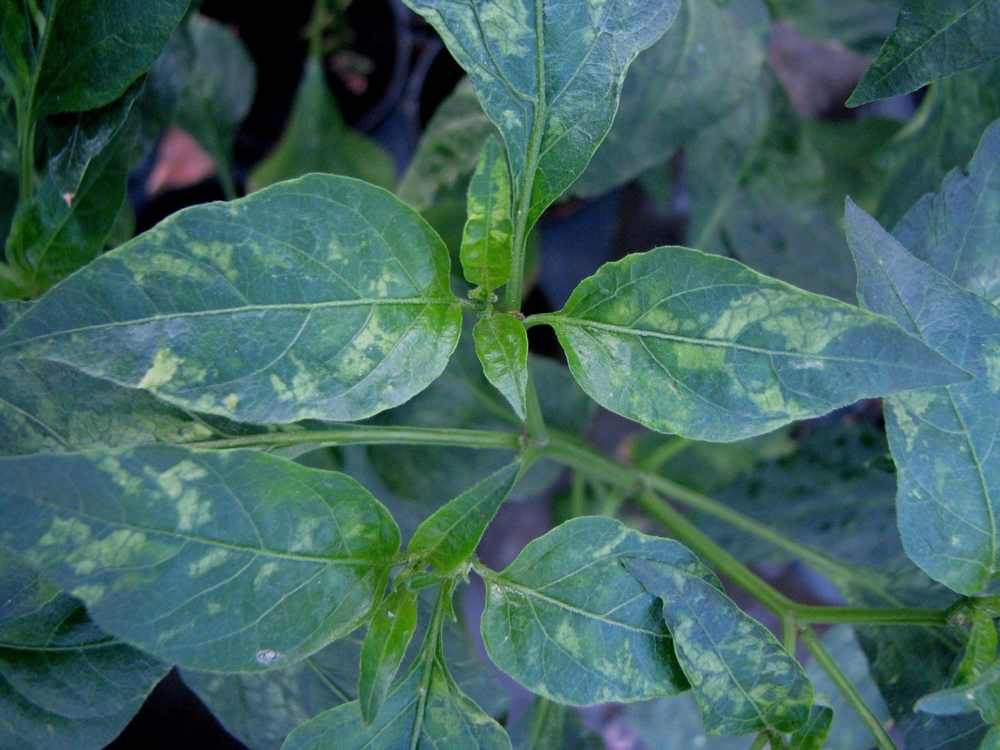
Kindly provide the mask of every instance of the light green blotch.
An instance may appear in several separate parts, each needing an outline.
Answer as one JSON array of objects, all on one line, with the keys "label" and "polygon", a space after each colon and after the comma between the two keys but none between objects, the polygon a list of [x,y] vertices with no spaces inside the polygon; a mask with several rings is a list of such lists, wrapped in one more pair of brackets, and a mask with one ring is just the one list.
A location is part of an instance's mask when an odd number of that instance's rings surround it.
[{"label": "light green blotch", "polygon": [[260,569],[254,578],[253,587],[256,589],[263,587],[267,582],[267,580],[277,572],[278,572],[280,567],[278,563],[274,561],[270,561],[261,565]]},{"label": "light green blotch", "polygon": [[144,533],[126,529],[120,529],[113,532],[102,540],[96,540],[75,549],[65,556],[65,562],[73,567],[76,575],[86,576],[101,570],[120,567],[129,567],[134,564],[142,562],[148,557],[147,538]]},{"label": "light green blotch", "polygon": [[167,348],[157,352],[151,365],[136,387],[153,391],[171,381],[177,372],[179,366],[183,363],[184,359],[177,356]]},{"label": "light green blotch", "polygon": [[235,392],[226,396],[223,400],[223,405],[229,412],[234,413],[239,403],[239,396]]},{"label": "light green blotch", "polygon": [[208,472],[194,461],[184,460],[164,472],[156,473],[147,467],[146,472],[175,504],[178,515],[177,531],[187,532],[211,520],[211,502],[202,499],[196,488],[186,486],[186,483],[198,481],[208,476]]},{"label": "light green blotch", "polygon": [[488,39],[495,43],[503,57],[517,58],[529,54],[528,42],[535,37],[528,20],[527,8],[521,0],[513,0],[508,2],[486,3],[478,5],[478,20],[481,28],[469,29],[474,37]]},{"label": "light green blotch", "polygon": [[569,655],[575,659],[582,659],[586,656],[586,652],[579,640],[578,636],[571,623],[567,620],[563,620],[558,626],[554,634],[553,639],[558,643],[560,648],[566,651]]},{"label": "light green blotch", "polygon": [[122,467],[118,459],[112,456],[107,456],[97,464],[97,468],[103,472],[109,475],[113,483],[122,489],[126,495],[136,494],[142,491],[143,482],[141,478],[130,473]]},{"label": "light green blotch", "polygon": [[223,564],[233,555],[230,551],[223,549],[213,549],[198,560],[189,564],[188,569],[188,573],[189,577],[194,578],[200,577]]},{"label": "light green blotch", "polygon": [[49,529],[38,541],[36,547],[24,555],[30,564],[42,566],[62,559],[63,553],[52,550],[40,549],[41,548],[75,548],[87,541],[91,534],[91,527],[76,518],[64,518],[54,517]]},{"label": "light green blotch", "polygon": [[294,399],[295,396],[291,389],[284,383],[278,375],[272,373],[269,378],[271,385],[280,401],[288,401]]},{"label": "light green blotch", "polygon": [[677,364],[685,369],[715,372],[720,372],[726,370],[726,362],[727,350],[723,347],[719,346],[690,344],[678,342],[673,342],[670,347],[674,349]]},{"label": "light green blotch", "polygon": [[125,252],[118,256],[127,269],[131,271],[136,282],[140,284],[145,283],[147,276],[167,276],[190,279],[202,283],[210,283],[214,277],[202,266],[186,258],[169,253],[160,252],[149,255]]},{"label": "light green blotch", "polygon": [[314,533],[321,525],[321,519],[313,517],[311,518],[299,518],[293,541],[290,547],[290,552],[297,552],[312,551],[314,548]]},{"label": "light green blotch", "polygon": [[1000,342],[995,339],[990,339],[984,347],[984,359],[987,376],[987,384],[990,392],[996,395],[1000,395]]},{"label": "light green blotch", "polygon": [[232,246],[219,241],[213,241],[206,243],[194,242],[187,245],[188,251],[194,256],[207,261],[220,270],[230,282],[235,283],[238,279],[238,272],[232,266]]},{"label": "light green blotch", "polygon": [[81,600],[86,606],[93,606],[103,597],[106,591],[105,586],[98,584],[85,584],[74,588],[70,592],[71,595]]},{"label": "light green blotch", "polygon": [[933,389],[919,391],[910,391],[890,397],[886,401],[907,444],[907,452],[912,451],[922,425],[918,420],[930,407],[937,398]]}]

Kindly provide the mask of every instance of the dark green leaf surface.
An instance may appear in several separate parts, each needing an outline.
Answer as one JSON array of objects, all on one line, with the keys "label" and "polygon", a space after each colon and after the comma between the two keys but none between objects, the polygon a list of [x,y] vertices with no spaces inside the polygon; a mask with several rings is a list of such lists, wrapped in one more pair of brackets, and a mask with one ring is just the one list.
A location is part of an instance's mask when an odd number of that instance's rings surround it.
[{"label": "dark green leaf surface", "polygon": [[988,727],[977,714],[968,714],[953,716],[936,716],[919,713],[914,715],[900,726],[907,750],[980,750],[981,743],[987,733]]},{"label": "dark green leaf surface", "polygon": [[443,574],[451,572],[474,552],[486,528],[511,490],[523,464],[518,461],[497,472],[446,504],[420,524],[409,543],[408,554],[420,556],[421,560]]},{"label": "dark green leaf surface", "polygon": [[570,190],[575,195],[596,195],[629,181],[647,169],[663,163],[696,133],[712,125],[754,93],[765,57],[769,25],[767,7],[759,0],[734,0],[720,4],[713,0],[683,0],[677,19],[658,42],[638,55],[627,73],[613,125],[584,172]]},{"label": "dark green leaf surface", "polygon": [[938,715],[946,715],[959,714],[977,711],[987,723],[994,724],[1000,722],[1000,662],[995,662],[990,668],[970,683],[947,690],[936,692],[922,698],[915,707],[917,711]]},{"label": "dark green leaf surface", "polygon": [[674,541],[642,535],[609,518],[589,517],[570,520],[528,545],[506,570],[486,578],[487,600],[480,626],[489,656],[497,666],[533,692],[560,703],[583,705],[611,701],[633,701],[674,694],[688,687],[674,655],[672,641],[663,622],[658,601],[622,564],[637,557],[671,565],[714,583],[716,578],[685,548]]},{"label": "dark green leaf surface", "polygon": [[409,6],[426,17],[440,34],[454,57],[468,72],[485,111],[502,133],[512,170],[514,206],[529,193],[528,226],[579,176],[611,126],[626,70],[633,58],[660,37],[675,19],[681,0],[607,0],[582,4],[573,0],[501,0],[472,0],[464,4],[440,0],[406,0]]},{"label": "dark green leaf surface", "polygon": [[660,598],[663,604],[663,615],[674,641],[675,652],[701,708],[706,731],[714,734],[739,735],[770,728],[786,732],[797,730],[808,721],[813,698],[812,686],[798,662],[790,656],[765,627],[747,615],[718,588],[701,577],[694,576],[678,567],[641,559],[631,559],[625,564],[648,590]]},{"label": "dark green leaf surface", "polygon": [[473,331],[477,355],[482,363],[484,373],[489,381],[502,393],[520,419],[524,420],[527,407],[528,363],[528,339],[523,323],[515,317],[500,313],[494,313],[478,321]]},{"label": "dark green leaf surface", "polygon": [[564,349],[572,372],[585,391],[604,407],[656,430],[704,440],[729,441],[767,432],[794,420],[818,416],[862,398],[968,378],[963,372],[887,320],[834,300],[814,295],[759,274],[732,260],[669,246],[607,264],[576,288],[562,312],[537,317],[553,325]]},{"label": "dark green leaf surface", "polygon": [[224,189],[231,199],[235,196],[232,172],[233,149],[238,129],[252,105],[256,88],[256,67],[245,46],[236,34],[217,21],[198,15],[191,15],[188,20],[190,33],[195,49],[195,56],[177,114],[177,124],[195,138],[214,159]]},{"label": "dark green leaf surface", "polygon": [[872,101],[913,91],[933,81],[982,64],[1000,56],[1000,2],[996,0],[955,0],[945,3],[934,0],[903,0],[896,27],[848,101],[848,106],[855,106]]},{"label": "dark green leaf surface", "polygon": [[355,420],[406,401],[439,375],[457,341],[462,319],[448,286],[449,260],[442,242],[419,217],[384,190],[347,178],[313,175],[266,189],[237,203],[196,206],[175,215],[148,232],[103,257],[50,292],[0,337],[0,350],[61,362],[126,386],[143,388],[181,407],[252,422],[285,423],[307,418]]},{"label": "dark green leaf surface", "polygon": [[557,704],[544,698],[536,697],[525,713],[508,732],[513,750],[604,750],[605,746],[600,737],[582,725],[579,715],[573,708]]},{"label": "dark green leaf surface", "polygon": [[1000,566],[995,518],[1000,509],[1000,459],[993,450],[1000,423],[1000,309],[962,289],[910,254],[872,219],[852,204],[847,213],[848,236],[859,267],[859,296],[865,306],[891,318],[977,378],[968,382],[892,396],[885,401],[888,438],[899,473],[898,508],[899,527],[907,554],[933,578],[964,594],[978,593],[990,580]]},{"label": "dark green leaf surface", "polygon": [[283,750],[327,750],[332,747],[342,750],[398,750],[405,747],[414,750],[510,750],[510,742],[504,730],[459,689],[439,656],[428,656],[417,661],[390,692],[375,722],[371,726],[365,725],[358,702],[347,703],[324,713],[292,732],[283,745]]},{"label": "dark green leaf surface", "polygon": [[510,275],[513,249],[513,231],[510,206],[511,188],[507,164],[503,151],[494,138],[490,137],[484,145],[468,188],[467,203],[468,217],[464,229],[461,247],[461,261],[466,280],[471,284],[490,292],[505,284]]},{"label": "dark green leaf surface", "polygon": [[34,115],[90,110],[104,106],[119,98],[136,79],[150,68],[190,5],[190,0],[164,0],[151,3],[146,0],[105,0],[97,4],[90,0],[64,0],[50,4],[48,8],[43,55],[38,61],[37,79],[34,86]]},{"label": "dark green leaf surface", "polygon": [[31,85],[32,70],[30,60],[32,56],[30,28],[24,5],[14,0],[0,0],[0,56],[0,77],[6,88],[15,98],[24,100]]},{"label": "dark green leaf surface", "polygon": [[362,716],[366,724],[371,724],[376,718],[403,659],[417,624],[417,594],[400,587],[393,591],[374,613],[369,625],[360,656],[358,692]]},{"label": "dark green leaf surface", "polygon": [[986,299],[996,305],[1000,305],[1000,122],[996,122],[986,130],[966,174],[957,169],[948,174],[939,192],[924,196],[906,215],[893,232],[898,241],[913,254],[963,288]]},{"label": "dark green leaf surface", "polygon": [[876,216],[884,226],[894,227],[923,195],[940,190],[942,182],[949,171],[958,167],[964,168],[973,156],[983,132],[991,122],[1000,117],[1000,93],[995,84],[1000,76],[1000,62],[994,62],[933,84],[915,116],[904,131],[879,154],[889,175],[882,191]]},{"label": "dark green leaf surface", "polygon": [[322,63],[317,57],[309,56],[306,61],[299,87],[284,134],[272,153],[255,168],[250,177],[250,189],[257,190],[279,181],[296,178],[312,172],[335,174],[357,178],[390,190],[395,182],[395,170],[391,156],[373,140],[350,129],[341,116],[336,102],[325,80]]},{"label": "dark green leaf surface", "polygon": [[91,621],[79,601],[65,594],[58,594],[34,571],[0,549],[0,718],[0,745],[11,750],[99,750],[116,737],[136,713],[151,690],[170,667],[102,633]]},{"label": "dark green leaf surface", "polygon": [[222,672],[248,672],[270,669],[306,656],[359,625],[381,593],[400,537],[387,511],[355,481],[341,474],[310,469],[255,451],[220,453],[153,445],[132,449],[3,459],[0,474],[0,541],[43,570],[60,587],[83,599],[97,624],[123,640],[180,665]]}]

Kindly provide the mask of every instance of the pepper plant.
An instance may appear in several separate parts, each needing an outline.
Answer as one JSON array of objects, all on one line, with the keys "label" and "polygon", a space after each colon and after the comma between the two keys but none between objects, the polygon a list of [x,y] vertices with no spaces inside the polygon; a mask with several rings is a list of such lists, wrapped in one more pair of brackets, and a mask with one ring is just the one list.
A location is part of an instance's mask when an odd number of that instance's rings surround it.
[{"label": "pepper plant", "polygon": [[[892,234],[851,201],[844,214],[861,307],[768,277],[732,258],[683,247],[661,247],[607,264],[579,285],[558,313],[522,314],[529,235],[544,211],[564,193],[588,194],[652,168],[647,152],[626,153],[629,138],[652,132],[697,164],[738,157],[710,171],[723,185],[712,211],[696,205],[698,245],[740,247],[740,209],[761,202],[754,159],[811,131],[758,138],[784,101],[760,70],[769,9],[755,2],[685,0],[407,0],[437,30],[472,82],[445,106],[464,113],[465,154],[433,123],[399,194],[431,196],[421,210],[433,219],[436,194],[462,185],[465,219],[457,249],[464,285],[453,278],[450,249],[422,215],[387,190],[350,177],[315,174],[272,184],[242,199],[188,208],[97,259],[122,201],[81,210],[89,172],[144,115],[134,103],[166,83],[150,67],[187,8],[181,3],[2,0],[1,101],[13,128],[18,199],[2,269],[7,296],[31,296],[82,264],[33,302],[5,302],[0,319],[0,743],[11,748],[97,748],[114,738],[172,664],[241,739],[263,749],[595,747],[568,706],[667,699],[658,718],[700,712],[700,747],[895,747],[883,711],[896,718],[907,748],[998,747],[996,591],[1000,400],[1000,124],[987,129],[967,172],[955,171],[909,209]],[[993,92],[1000,13],[994,2],[905,1],[896,27],[854,97],[858,101],[899,93],[970,68],[939,85],[913,128],[957,128],[958,91]],[[500,506],[548,482],[557,466],[573,469],[569,518],[529,544],[505,570],[484,566],[474,551]],[[678,66],[677,37],[662,36],[680,15],[689,40],[726,28],[757,62],[740,95],[723,104],[710,77],[625,79],[629,64]],[[468,650],[456,596],[474,574],[486,585],[480,630],[491,662],[538,697],[521,722],[505,730],[495,688]],[[887,436],[857,429],[805,438],[791,455],[768,433],[874,396],[884,399]],[[756,575],[747,564],[767,556],[801,560],[835,584],[848,606],[799,604]],[[652,430],[621,463],[589,447],[581,437],[589,399]],[[568,360],[568,370],[529,355],[527,329],[551,326]],[[728,598],[716,570],[778,617],[779,638]],[[677,458],[722,456],[751,471],[685,479]],[[309,128],[307,97],[323,97],[314,56],[295,120],[296,133]],[[663,122],[687,100],[704,108],[706,123]],[[843,710],[857,715],[860,741],[830,728]],[[286,177],[298,152],[287,140],[272,171]],[[805,5],[772,1],[771,15],[808,18]],[[431,493],[433,505],[398,501],[388,490]],[[675,743],[683,730],[666,725],[658,741]],[[983,45],[966,37],[987,25]]]}]

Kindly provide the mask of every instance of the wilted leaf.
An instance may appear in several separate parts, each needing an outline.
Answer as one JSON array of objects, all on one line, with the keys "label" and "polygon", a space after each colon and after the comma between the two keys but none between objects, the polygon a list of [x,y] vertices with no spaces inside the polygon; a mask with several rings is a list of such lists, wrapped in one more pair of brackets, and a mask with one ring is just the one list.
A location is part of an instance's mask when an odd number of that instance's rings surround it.
[{"label": "wilted leaf", "polygon": [[573,373],[585,391],[606,408],[654,429],[697,439],[730,441],[768,432],[794,420],[818,416],[862,398],[963,379],[969,376],[885,319],[831,299],[814,295],[761,275],[732,260],[677,247],[665,247],[607,264],[579,285],[561,312],[529,318],[554,326]]},{"label": "wilted leaf", "polygon": [[40,568],[61,588],[84,600],[92,617],[102,628],[124,640],[182,666],[227,672],[261,671],[301,659],[358,626],[382,592],[400,536],[388,512],[356,482],[345,475],[301,467],[289,461],[253,451],[214,453],[161,444],[122,450],[5,458],[0,473],[0,541]]},{"label": "wilted leaf", "polygon": [[449,287],[448,255],[439,238],[418,216],[385,191],[348,178],[314,175],[263,190],[237,203],[196,206],[179,213],[97,261],[50,292],[0,337],[2,352],[62,362],[125,386],[143,388],[181,407],[257,423],[285,423],[307,418],[354,420],[406,401],[440,374],[458,338],[462,317]]}]

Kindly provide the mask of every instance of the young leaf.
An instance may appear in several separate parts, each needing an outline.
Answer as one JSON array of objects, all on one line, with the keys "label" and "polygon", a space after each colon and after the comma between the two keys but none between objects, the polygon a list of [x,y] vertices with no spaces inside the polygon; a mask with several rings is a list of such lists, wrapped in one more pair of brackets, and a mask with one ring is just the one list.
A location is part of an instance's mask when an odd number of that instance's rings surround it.
[{"label": "young leaf", "polygon": [[355,132],[344,123],[336,102],[325,80],[322,59],[310,55],[306,61],[298,91],[282,138],[274,150],[252,172],[249,179],[250,190],[257,190],[280,181],[296,178],[311,172],[335,174],[357,178],[390,190],[395,182],[395,167],[389,154],[370,138]]},{"label": "young leaf", "polygon": [[998,635],[995,623],[991,614],[984,610],[977,608],[972,613],[968,640],[962,659],[955,670],[954,684],[958,686],[971,682],[978,676],[992,665],[997,655]]},{"label": "young leaf", "polygon": [[264,671],[303,658],[359,625],[380,596],[399,543],[399,532],[386,510],[353,479],[336,473],[305,468],[286,460],[252,451],[213,453],[158,444],[122,450],[0,459],[0,541],[43,570],[58,586],[84,600],[97,625],[123,640],[180,665],[222,672]]},{"label": "young leaf", "polygon": [[553,702],[541,697],[536,697],[521,718],[508,732],[513,750],[604,750],[605,745],[598,735],[584,727],[576,710]]},{"label": "young leaf", "polygon": [[1000,3],[996,0],[955,0],[946,4],[933,0],[903,0],[896,26],[848,101],[850,107],[913,91],[933,81],[982,64],[1000,56]]},{"label": "young leaf", "polygon": [[517,461],[492,475],[442,507],[420,524],[410,541],[407,550],[409,555],[419,555],[424,562],[443,574],[451,572],[474,552],[486,528],[509,493],[522,467],[521,461]]},{"label": "young leaf", "polygon": [[829,734],[834,717],[834,711],[827,706],[813,705],[807,723],[802,727],[794,732],[791,738],[789,750],[821,750]]},{"label": "young leaf", "polygon": [[656,599],[621,564],[633,558],[649,559],[690,571],[694,575],[714,582],[714,577],[682,544],[641,534],[608,517],[574,518],[529,544],[506,570],[486,578],[487,599],[480,626],[488,654],[497,666],[533,692],[557,702],[580,705],[611,701],[632,701],[679,693],[688,686],[674,655],[672,641],[663,622]]},{"label": "young leaf", "polygon": [[400,586],[382,603],[372,616],[360,655],[358,692],[361,711],[365,723],[370,725],[376,718],[399,668],[415,630],[417,621],[417,594]]},{"label": "young leaf", "polygon": [[928,695],[916,703],[916,710],[937,715],[946,715],[966,713],[978,710],[983,719],[990,724],[1000,723],[1000,662],[995,662],[992,666],[970,683]]},{"label": "young leaf", "polygon": [[428,385],[444,367],[458,340],[462,316],[449,286],[449,260],[445,246],[421,218],[386,191],[348,178],[313,175],[265,189],[235,203],[195,206],[177,214],[87,267],[51,291],[0,336],[0,352],[59,361],[128,387],[145,389],[181,407],[255,423],[285,423],[308,418],[354,421],[403,402]]},{"label": "young leaf", "polygon": [[578,178],[612,124],[627,66],[637,54],[657,40],[675,19],[681,0],[612,0],[596,5],[560,0],[544,4],[536,0],[473,0],[465,4],[438,0],[407,0],[409,6],[429,19],[461,66],[468,72],[485,111],[502,133],[512,170],[514,206],[527,199],[527,228],[533,225],[542,212]]},{"label": "young leaf", "polygon": [[1000,120],[986,130],[966,174],[957,169],[949,173],[938,193],[926,195],[910,210],[892,233],[906,249],[959,286],[1000,306]]},{"label": "young leaf", "polygon": [[123,730],[157,682],[167,673],[169,666],[108,636],[92,623],[81,603],[68,595],[58,594],[34,571],[0,550],[0,639],[0,745],[6,748],[27,748],[31,750],[100,750]]},{"label": "young leaf", "polygon": [[510,180],[505,155],[492,135],[484,145],[468,188],[467,205],[468,218],[465,225],[461,247],[461,261],[466,280],[490,293],[505,283],[510,276],[513,248],[510,197],[511,193]]},{"label": "young leaf", "polygon": [[645,559],[630,559],[625,564],[650,592],[659,597],[663,604],[663,615],[674,641],[676,654],[701,708],[706,731],[716,734],[739,735],[771,728],[792,733],[808,721],[813,698],[812,686],[798,662],[788,654],[765,627],[743,612],[721,590],[710,583],[679,568]]},{"label": "young leaf", "polygon": [[196,50],[194,61],[177,113],[177,124],[196,139],[213,158],[228,199],[237,197],[232,172],[233,150],[238,129],[250,110],[256,89],[256,66],[239,37],[220,23],[199,15],[191,15],[188,20],[190,33]]},{"label": "young leaf", "polygon": [[479,320],[473,330],[476,352],[483,366],[483,371],[487,378],[505,397],[519,418],[524,420],[526,413],[528,374],[528,339],[523,323],[510,315],[495,313]]},{"label": "young leaf", "polygon": [[811,294],[759,274],[734,261],[679,247],[664,247],[608,264],[578,286],[561,312],[533,317],[552,324],[566,353],[571,371],[586,392],[604,407],[656,430],[704,440],[731,441],[767,432],[792,421],[820,415],[864,397],[966,379],[968,375],[887,320],[837,301]]},{"label": "young leaf", "polygon": [[887,315],[975,377],[972,381],[892,396],[885,401],[888,436],[899,475],[898,514],[900,532],[908,555],[930,575],[958,592],[977,594],[1000,568],[997,530],[993,521],[1000,509],[1000,458],[992,448],[1000,425],[1000,387],[996,363],[1000,358],[1000,309],[959,287],[910,254],[872,219],[852,204],[848,204],[847,233],[859,268],[859,297],[867,308]]}]

